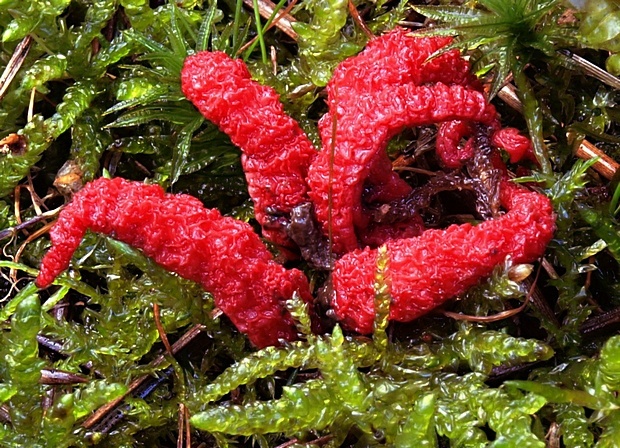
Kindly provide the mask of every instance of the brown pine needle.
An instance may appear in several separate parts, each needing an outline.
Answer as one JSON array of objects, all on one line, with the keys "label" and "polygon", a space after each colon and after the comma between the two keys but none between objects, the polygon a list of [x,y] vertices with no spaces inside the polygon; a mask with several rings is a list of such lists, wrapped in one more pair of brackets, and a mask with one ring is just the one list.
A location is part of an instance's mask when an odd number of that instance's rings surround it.
[{"label": "brown pine needle", "polygon": [[6,67],[0,78],[0,99],[2,99],[6,93],[9,87],[23,63],[30,49],[32,41],[32,37],[28,34],[17,46]]},{"label": "brown pine needle", "polygon": [[523,112],[523,106],[520,100],[517,95],[515,87],[511,84],[506,84],[500,90],[497,95],[503,101],[509,106],[515,110],[521,113]]},{"label": "brown pine needle", "polygon": [[367,25],[361,17],[355,5],[352,0],[348,0],[348,8],[351,15],[354,21],[362,30],[366,36],[370,39],[374,38],[375,36]]},{"label": "brown pine needle", "polygon": [[609,335],[609,327],[616,327],[620,322],[620,306],[603,314],[592,317],[584,322],[579,329],[582,334],[586,335],[607,332]]},{"label": "brown pine needle", "polygon": [[39,384],[54,385],[62,385],[82,383],[87,383],[91,380],[88,377],[70,372],[54,369],[42,369],[41,372],[41,376],[39,380]]},{"label": "brown pine needle", "polygon": [[[296,4],[298,0],[292,0],[283,11],[279,12],[272,22],[262,31],[265,32],[274,27],[274,26],[282,31],[290,37],[295,40],[297,39],[297,35],[292,28],[292,23],[296,22],[296,19],[289,14],[292,9]],[[258,40],[258,36],[255,36],[238,50],[236,54],[239,55],[242,53]],[[259,12],[263,18],[267,19],[271,18],[271,14],[266,16],[262,15],[263,10],[260,7],[260,0],[259,3]],[[252,0],[249,0],[249,4],[246,0],[246,5],[251,8],[253,7]],[[276,5],[272,3],[272,11]],[[294,35],[288,33],[294,33]]]},{"label": "brown pine needle", "polygon": [[[291,38],[295,40],[297,39],[297,34],[290,25],[297,20],[289,14],[290,11],[296,2],[292,2],[283,12],[279,13],[273,21],[270,27],[274,26],[286,34]],[[259,8],[259,14],[265,19],[270,19],[277,5],[269,0],[259,0],[257,1]],[[249,8],[253,8],[253,0],[244,0],[244,4]]]},{"label": "brown pine needle", "polygon": [[[55,221],[48,223],[44,226],[28,236],[26,240],[22,243],[16,252],[13,261],[16,263],[18,263],[20,259],[23,252],[28,244],[48,232],[55,223]],[[17,283],[17,269],[13,268],[10,271],[10,277],[13,282]]]},{"label": "brown pine needle", "polygon": [[615,89],[620,89],[620,79],[586,59],[568,50],[561,50],[559,53],[570,59],[582,69],[586,75],[593,77]]},{"label": "brown pine needle", "polygon": [[170,356],[173,356],[173,351],[168,339],[164,328],[161,321],[160,308],[157,303],[153,303],[153,310],[154,318],[157,330],[160,338],[166,350]]},{"label": "brown pine needle", "polygon": [[[594,145],[586,140],[583,140],[575,152],[576,157],[585,160],[589,160],[598,157],[598,161],[591,167],[607,180],[611,180],[620,166],[618,163]],[[506,84],[498,93],[498,97],[515,110],[522,112],[522,105],[512,84]]]},{"label": "brown pine needle", "polygon": [[603,177],[608,180],[612,179],[620,166],[618,163],[598,148],[593,144],[585,140],[584,139],[577,149],[575,155],[580,158],[585,160],[589,160],[594,158],[598,158],[597,162],[591,167]]},{"label": "brown pine needle", "polygon": [[13,227],[8,228],[0,231],[0,240],[11,237],[15,235],[20,231],[25,229],[45,219],[54,217],[65,207],[63,206],[57,208],[43,213],[25,221]]},{"label": "brown pine needle", "polygon": [[[105,418],[109,412],[116,408],[126,397],[134,392],[146,382],[152,375],[146,374],[133,381],[129,386],[127,392],[123,395],[109,402],[102,406],[89,417],[81,426],[86,429],[90,429]],[[184,348],[200,334],[205,327],[201,324],[197,324],[192,327],[178,340],[171,346],[171,353],[174,355]],[[156,367],[161,365],[165,361],[166,356],[161,354],[150,363],[150,367]]]},{"label": "brown pine needle", "polygon": [[185,415],[183,403],[179,403],[178,416],[177,433],[178,431],[177,442],[177,448],[184,448],[184,436],[185,432],[184,430],[185,424],[184,419]]}]

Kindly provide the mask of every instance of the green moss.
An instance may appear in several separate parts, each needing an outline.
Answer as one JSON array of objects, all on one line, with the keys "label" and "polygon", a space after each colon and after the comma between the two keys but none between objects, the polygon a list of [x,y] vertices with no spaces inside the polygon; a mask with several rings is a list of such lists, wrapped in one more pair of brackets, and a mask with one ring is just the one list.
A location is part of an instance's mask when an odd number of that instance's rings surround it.
[{"label": "green moss", "polygon": [[301,66],[303,71],[307,74],[313,83],[318,86],[325,86],[330,78],[333,70],[337,64],[345,58],[354,54],[360,50],[360,44],[351,42],[341,34],[341,30],[346,24],[348,17],[348,0],[311,0],[303,4],[312,18],[309,24],[300,22],[294,24],[293,28],[297,32]]},{"label": "green moss", "polygon": [[[535,286],[514,278],[511,261],[499,266],[490,278],[447,306],[463,315],[488,316],[520,306],[532,294],[526,308],[510,318],[494,322],[455,322],[437,312],[406,326],[389,323],[390,281],[388,257],[381,254],[375,269],[375,323],[372,337],[361,337],[329,324],[326,334],[312,334],[307,306],[296,296],[287,304],[302,340],[255,351],[217,310],[211,297],[197,285],[167,272],[136,250],[114,240],[87,234],[69,269],[48,291],[38,291],[31,280],[49,243],[46,238],[32,236],[50,220],[27,221],[63,203],[51,185],[60,167],[71,160],[85,183],[109,171],[130,179],[154,181],[176,192],[188,192],[226,213],[253,223],[239,151],[214,125],[205,122],[180,91],[179,71],[187,53],[216,48],[247,60],[254,78],[277,89],[286,108],[318,146],[317,119],[325,111],[323,88],[339,62],[361,50],[368,40],[342,0],[310,0],[295,7],[297,42],[267,26],[273,19],[259,18],[239,0],[160,2],[133,0],[0,1],[4,67],[24,36],[32,36],[31,48],[0,102],[1,137],[17,133],[22,143],[0,149],[0,229],[3,239],[0,284],[0,447],[86,446],[88,439],[104,446],[177,446],[180,404],[189,408],[193,446],[410,446],[423,447],[544,446],[545,440],[568,447],[616,446],[619,435],[620,340],[606,324],[620,305],[618,214],[620,195],[617,178],[608,183],[592,170],[593,162],[576,161],[573,146],[585,137],[614,157],[620,155],[618,93],[587,75],[561,51],[567,49],[617,74],[618,8],[614,1],[592,0],[577,12],[573,23],[563,2],[551,0],[452,2],[352,2],[371,30],[378,34],[399,24],[433,19],[437,26],[422,33],[456,35],[454,47],[467,51],[476,72],[488,76],[493,97],[511,71],[526,115],[513,113],[494,97],[504,125],[530,130],[539,166],[518,181],[533,184],[552,199],[558,227]],[[84,422],[100,407],[127,394],[131,383],[145,374],[153,380],[117,407],[118,421],[84,428]],[[158,305],[161,325],[172,343],[200,323],[203,329],[192,344],[172,358],[164,352],[153,306]],[[78,376],[65,384],[42,384],[42,376],[55,371]],[[415,166],[427,172],[436,169],[436,161],[429,153],[417,152]],[[318,290],[327,275],[301,264]],[[413,144],[405,134],[397,137],[394,156]],[[429,212],[443,216],[446,201],[440,197]],[[582,331],[601,319],[601,335]],[[415,186],[426,179],[407,174]],[[10,229],[25,220],[24,231]],[[27,186],[15,197],[15,185]],[[275,70],[269,58],[273,47]]]}]

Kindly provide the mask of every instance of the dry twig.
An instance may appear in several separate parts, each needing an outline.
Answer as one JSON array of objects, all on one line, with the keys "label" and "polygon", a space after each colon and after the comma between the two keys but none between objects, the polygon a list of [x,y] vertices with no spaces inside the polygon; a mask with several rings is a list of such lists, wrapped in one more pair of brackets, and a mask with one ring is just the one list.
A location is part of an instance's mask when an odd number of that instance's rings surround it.
[{"label": "dry twig", "polygon": [[[147,374],[140,377],[133,381],[124,395],[102,406],[82,424],[83,428],[90,429],[100,422],[112,411],[129,395],[133,393],[141,387],[149,379],[153,377]],[[204,328],[203,325],[197,324],[191,328],[178,340],[171,346],[171,352],[173,356],[189,344],[193,340],[197,337]],[[149,366],[153,367],[157,367],[161,365],[167,357],[163,354],[154,359]]]},{"label": "dry twig", "polygon": [[[620,166],[616,161],[600,150],[594,145],[586,140],[583,140],[575,151],[575,155],[581,159],[588,160],[598,157],[597,162],[591,167],[606,179],[611,180]],[[517,111],[522,112],[522,105],[516,93],[515,87],[511,84],[508,84],[499,91],[498,95],[504,102]]]},{"label": "dry twig", "polygon": [[[294,30],[291,24],[297,20],[288,13],[293,7],[289,5],[286,10],[281,13],[273,20],[272,25],[276,27],[290,37],[295,40],[297,39],[297,34]],[[258,0],[259,10],[259,14],[266,19],[270,18],[275,10],[276,6],[277,5],[269,0]],[[249,8],[253,8],[253,0],[244,0],[244,4]]]},{"label": "dry twig", "polygon": [[32,41],[32,37],[28,34],[17,46],[4,71],[0,77],[0,99],[2,99],[6,93],[10,85],[23,63],[30,49]]}]

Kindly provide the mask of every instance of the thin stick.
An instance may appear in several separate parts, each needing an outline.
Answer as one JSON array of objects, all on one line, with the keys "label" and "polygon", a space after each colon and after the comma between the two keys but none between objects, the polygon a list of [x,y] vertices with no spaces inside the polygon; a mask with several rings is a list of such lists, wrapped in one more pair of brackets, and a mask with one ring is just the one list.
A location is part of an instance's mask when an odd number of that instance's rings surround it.
[{"label": "thin stick", "polygon": [[[275,26],[276,28],[283,29],[278,26],[281,19],[288,17],[289,22],[288,25],[289,26],[296,21],[289,13],[297,3],[297,0],[292,0],[284,10],[279,12],[277,16],[274,19],[273,14],[268,17],[263,32],[266,32]],[[258,40],[258,35],[239,48],[235,55],[239,55],[244,52],[249,48],[254,46],[255,42]],[[296,39],[297,37],[296,33],[294,39]],[[279,4],[274,6],[279,7]]]},{"label": "thin stick", "polygon": [[[583,140],[575,152],[577,157],[584,160],[589,160],[598,156],[599,160],[591,167],[606,179],[611,180],[620,167],[618,163],[587,140]],[[523,106],[518,98],[515,88],[512,84],[507,84],[498,92],[498,96],[508,105],[519,112],[523,112]]]},{"label": "thin stick", "polygon": [[188,407],[181,403],[182,406],[184,410],[185,432],[186,430],[185,438],[186,442],[186,446],[187,448],[191,448],[191,430],[190,421],[189,423],[190,416]]},{"label": "thin stick", "polygon": [[348,0],[348,8],[352,18],[357,25],[361,28],[364,33],[369,39],[373,39],[375,36],[367,25],[361,17],[355,5],[352,0]]},{"label": "thin stick", "polygon": [[153,308],[154,318],[157,330],[160,338],[168,354],[172,356],[173,354],[172,348],[167,337],[165,330],[161,322],[160,312],[160,308],[157,303],[153,303]]},{"label": "thin stick", "polygon": [[506,104],[515,110],[521,113],[523,112],[523,106],[516,93],[516,89],[513,85],[509,83],[502,87],[498,93],[498,97],[503,100]]},{"label": "thin stick", "polygon": [[56,216],[60,212],[64,206],[62,206],[55,209],[45,212],[19,224],[13,227],[8,228],[0,231],[0,240],[13,236],[18,232],[39,222],[48,218]]},{"label": "thin stick", "polygon": [[15,186],[14,191],[13,212],[15,216],[15,219],[18,225],[22,224],[21,214],[21,210],[20,193],[22,186],[23,185],[19,184]]},{"label": "thin stick", "polygon": [[177,430],[178,434],[177,439],[177,448],[184,448],[185,422],[185,407],[183,403],[179,403],[178,414]]},{"label": "thin stick", "polygon": [[[26,240],[21,244],[12,260],[16,263],[18,263],[24,250],[29,243],[48,232],[56,221],[48,223],[44,226],[28,236]],[[18,282],[17,275],[17,269],[11,267],[9,276],[14,283]]]},{"label": "thin stick", "polygon": [[28,34],[17,46],[6,67],[0,78],[0,98],[1,100],[4,96],[14,78],[21,67],[30,49],[32,41],[32,37]]},{"label": "thin stick", "polygon": [[526,284],[530,285],[532,289],[531,298],[532,306],[536,308],[538,312],[551,322],[555,327],[559,327],[560,325],[556,316],[552,309],[549,305],[547,301],[544,297],[540,289],[536,284],[532,284],[530,280],[526,280]]},{"label": "thin stick", "polygon": [[36,91],[37,92],[35,87],[33,87],[31,91],[28,110],[27,115],[27,122],[29,123],[33,120],[34,112],[34,103],[36,95]]},{"label": "thin stick", "polygon": [[588,60],[577,55],[568,50],[561,50],[559,53],[575,62],[583,70],[586,75],[593,77],[615,89],[620,89],[620,79],[603,69],[594,64]]},{"label": "thin stick", "polygon": [[[290,37],[295,40],[297,39],[297,34],[293,29],[291,25],[292,23],[296,22],[296,19],[287,13],[282,13],[276,17],[273,22],[276,27]],[[275,10],[276,5],[269,0],[257,0],[258,8],[260,16],[266,19],[270,18]],[[253,0],[243,0],[244,4],[250,8],[254,8],[254,4]]]},{"label": "thin stick", "polygon": [[575,153],[576,156],[582,159],[587,160],[598,157],[598,161],[591,167],[606,179],[611,180],[620,167],[618,163],[598,148],[593,144],[585,140],[584,139],[577,149]]},{"label": "thin stick", "polygon": [[606,330],[612,325],[616,325],[620,323],[620,307],[619,307],[600,315],[590,318],[583,323],[579,329],[580,333],[587,335],[591,333],[595,333],[599,331]]},{"label": "thin stick", "polygon": [[87,383],[91,380],[83,375],[81,375],[56,369],[42,369],[41,372],[41,376],[39,380],[40,384],[54,385],[61,384],[66,384]]},{"label": "thin stick", "polygon": [[7,423],[11,424],[11,415],[9,409],[7,405],[4,405],[0,406],[0,422]]},{"label": "thin stick", "polygon": [[[147,380],[152,376],[147,374],[136,379],[130,384],[126,393],[102,406],[81,425],[83,427],[87,429],[91,428],[103,419],[109,412],[115,408],[129,395],[135,391]],[[171,351],[173,356],[195,339],[205,327],[201,324],[197,324],[191,328],[178,340],[171,346]],[[150,367],[157,367],[161,365],[167,357],[162,353],[150,363]]]}]

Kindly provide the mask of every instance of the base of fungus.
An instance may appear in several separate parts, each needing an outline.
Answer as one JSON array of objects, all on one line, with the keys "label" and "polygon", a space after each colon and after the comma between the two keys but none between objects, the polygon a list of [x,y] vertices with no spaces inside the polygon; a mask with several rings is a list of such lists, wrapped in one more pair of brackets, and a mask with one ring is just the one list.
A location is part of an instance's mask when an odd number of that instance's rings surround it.
[{"label": "base of fungus", "polygon": [[205,208],[199,200],[191,196],[166,194],[161,187],[117,178],[111,179],[99,178],[85,186],[62,211],[51,231],[52,247],[43,258],[39,275],[36,281],[37,286],[46,287],[69,265],[70,259],[87,230],[109,235],[138,249],[163,267],[199,284],[214,297],[215,303],[241,332],[245,333],[253,344],[259,348],[271,345],[279,345],[281,340],[295,340],[298,333],[284,303],[296,293],[307,303],[313,302],[306,276],[299,270],[287,269],[275,262],[272,255],[249,224],[220,214],[218,210]]},{"label": "base of fungus", "polygon": [[[509,256],[517,263],[531,263],[543,254],[555,231],[555,217],[550,201],[544,196],[504,180],[502,184],[501,201],[508,211],[501,217],[487,221],[475,226],[468,224],[454,225],[442,230],[433,229],[427,230],[418,237],[408,239],[392,240],[385,243],[389,256],[390,288],[391,298],[390,319],[404,322],[413,320],[453,297],[464,292],[492,273],[493,269]],[[332,292],[331,304],[337,317],[348,329],[364,334],[372,333],[375,312],[374,307],[375,290],[374,286],[377,261],[377,250],[367,248],[348,253],[337,261],[331,278]]]}]

